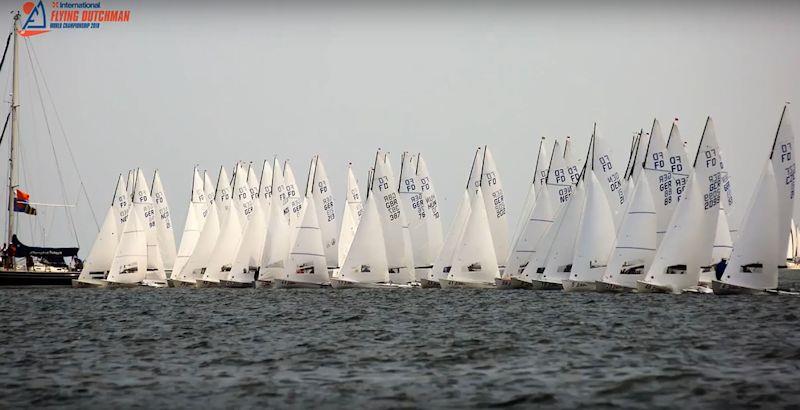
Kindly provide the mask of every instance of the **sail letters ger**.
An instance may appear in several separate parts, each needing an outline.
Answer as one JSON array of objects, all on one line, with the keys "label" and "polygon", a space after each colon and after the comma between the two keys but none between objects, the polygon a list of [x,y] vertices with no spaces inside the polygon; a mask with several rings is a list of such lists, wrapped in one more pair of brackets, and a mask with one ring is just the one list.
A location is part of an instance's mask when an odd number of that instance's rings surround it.
[{"label": "sail letters ger", "polygon": [[16,197],[14,201],[14,212],[23,212],[30,215],[37,215],[37,210],[29,204],[30,195],[23,191],[16,189]]}]

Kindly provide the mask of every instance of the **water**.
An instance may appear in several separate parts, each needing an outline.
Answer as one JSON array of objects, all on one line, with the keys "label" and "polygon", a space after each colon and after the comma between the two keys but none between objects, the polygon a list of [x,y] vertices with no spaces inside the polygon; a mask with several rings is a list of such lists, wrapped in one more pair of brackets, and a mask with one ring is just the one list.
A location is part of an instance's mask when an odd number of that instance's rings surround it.
[{"label": "water", "polygon": [[160,289],[108,290],[86,289],[7,289],[0,292],[0,407],[233,407],[357,408],[572,407],[721,407],[726,404],[774,408],[800,403],[800,333],[798,327],[800,297],[784,296],[643,295],[573,294],[525,291],[361,290],[308,290]]}]

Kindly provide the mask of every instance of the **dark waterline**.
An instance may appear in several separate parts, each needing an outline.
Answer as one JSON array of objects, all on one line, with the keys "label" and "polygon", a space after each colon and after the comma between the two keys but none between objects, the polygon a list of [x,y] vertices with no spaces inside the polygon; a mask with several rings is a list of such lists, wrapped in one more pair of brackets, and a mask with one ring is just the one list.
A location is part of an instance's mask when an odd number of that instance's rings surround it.
[{"label": "dark waterline", "polygon": [[708,407],[749,406],[773,408],[800,404],[800,337],[798,331],[800,297],[784,296],[642,295],[576,294],[524,291],[363,290],[290,290],[160,289],[108,290],[86,289],[8,289],[0,291],[0,407],[160,407],[181,408],[200,407],[393,408],[534,407]]}]

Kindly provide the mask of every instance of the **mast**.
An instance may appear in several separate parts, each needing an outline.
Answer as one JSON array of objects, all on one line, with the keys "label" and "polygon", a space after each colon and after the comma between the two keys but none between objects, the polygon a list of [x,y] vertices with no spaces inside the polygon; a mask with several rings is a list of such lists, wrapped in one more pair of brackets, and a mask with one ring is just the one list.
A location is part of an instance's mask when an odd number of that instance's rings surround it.
[{"label": "mast", "polygon": [[18,11],[14,16],[13,29],[13,54],[12,77],[12,90],[11,119],[12,123],[9,156],[9,172],[8,189],[9,187],[8,209],[7,244],[11,244],[14,233],[14,208],[15,190],[18,185],[18,174],[15,164],[17,154],[18,124],[18,110],[19,103],[18,99],[19,89],[19,77],[18,73],[19,69],[18,58],[18,23],[20,16]]}]

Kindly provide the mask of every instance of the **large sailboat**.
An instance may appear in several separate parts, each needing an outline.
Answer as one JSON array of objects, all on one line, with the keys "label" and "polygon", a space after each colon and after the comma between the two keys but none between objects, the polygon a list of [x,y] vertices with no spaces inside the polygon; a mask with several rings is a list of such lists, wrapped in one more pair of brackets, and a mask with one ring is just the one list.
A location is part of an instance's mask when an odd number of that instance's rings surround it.
[{"label": "large sailboat", "polygon": [[[36,218],[37,208],[50,207],[64,208],[71,223],[72,216],[69,204],[39,204],[30,202],[30,196],[22,188],[19,181],[21,154],[20,145],[20,80],[21,70],[19,66],[20,37],[19,32],[19,12],[13,15],[13,29],[9,36],[0,66],[1,71],[9,48],[12,47],[12,69],[11,78],[12,88],[10,109],[0,136],[1,143],[10,122],[8,173],[8,181],[6,195],[7,201],[7,236],[2,251],[2,263],[0,267],[0,286],[70,286],[73,280],[78,278],[83,264],[78,257],[78,247],[56,247],[30,246],[22,243],[18,237],[18,229],[25,221],[17,215],[27,215],[22,218]],[[34,77],[43,71],[31,67]],[[54,161],[55,166],[59,168],[58,161]],[[36,223],[31,219],[31,226]],[[46,122],[48,115],[44,112]],[[35,86],[39,86],[38,78]],[[77,228],[72,224],[73,231]]]}]

